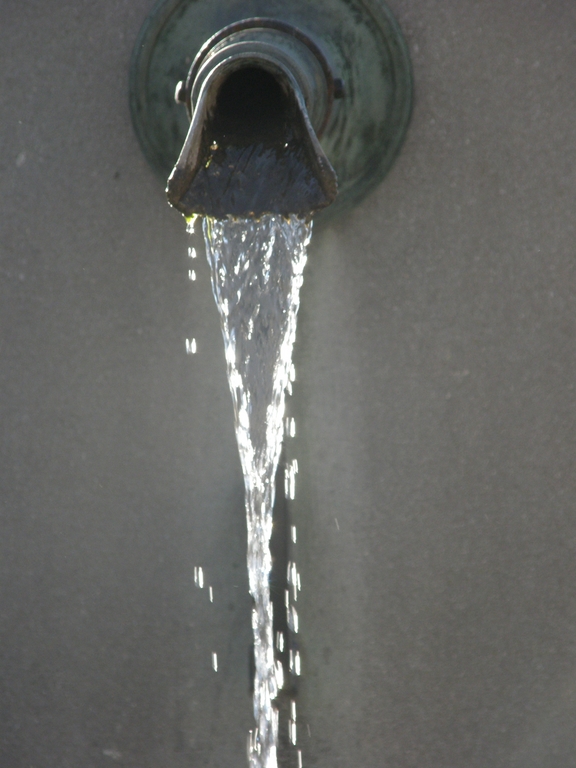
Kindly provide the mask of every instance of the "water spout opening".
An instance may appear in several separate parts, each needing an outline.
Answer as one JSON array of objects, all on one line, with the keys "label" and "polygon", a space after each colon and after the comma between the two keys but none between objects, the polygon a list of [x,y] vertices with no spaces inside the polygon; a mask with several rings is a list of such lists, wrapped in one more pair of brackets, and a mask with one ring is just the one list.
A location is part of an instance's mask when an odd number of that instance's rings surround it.
[{"label": "water spout opening", "polygon": [[267,213],[308,217],[333,201],[337,193],[336,176],[321,148],[310,122],[305,103],[297,84],[273,62],[236,59],[219,67],[208,76],[196,105],[188,137],[176,166],[168,182],[168,197],[171,204],[187,216],[198,214],[220,219],[230,216],[241,218],[258,218]]}]

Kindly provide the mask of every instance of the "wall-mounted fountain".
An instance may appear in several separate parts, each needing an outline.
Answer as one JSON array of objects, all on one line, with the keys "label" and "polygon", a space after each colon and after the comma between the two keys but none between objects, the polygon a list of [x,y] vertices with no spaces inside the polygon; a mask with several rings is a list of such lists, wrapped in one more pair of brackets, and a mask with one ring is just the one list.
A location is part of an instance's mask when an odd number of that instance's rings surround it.
[{"label": "wall-mounted fountain", "polygon": [[250,2],[214,2],[210,0],[161,0],[144,24],[134,50],[130,86],[131,109],[134,125],[145,155],[164,183],[177,163],[188,136],[191,145],[202,137],[189,130],[193,110],[200,110],[194,121],[203,121],[227,76],[245,66],[271,73],[282,89],[289,90],[299,109],[311,144],[317,149],[310,125],[322,151],[337,175],[339,197],[320,218],[333,215],[358,202],[381,181],[392,164],[404,138],[411,111],[412,92],[410,63],[404,39],[390,11],[381,0],[319,0],[313,3],[254,0]]},{"label": "wall-mounted fountain", "polygon": [[[167,0],[158,4],[141,31],[135,50],[131,74],[131,105],[134,124],[146,157],[167,184],[168,200],[190,220],[201,214],[213,288],[220,315],[246,493],[249,582],[254,603],[253,618],[255,675],[254,694],[255,729],[249,737],[249,762],[255,768],[273,768],[277,765],[278,697],[287,673],[295,670],[283,664],[292,647],[289,639],[275,642],[269,584],[272,562],[270,547],[275,476],[282,445],[285,390],[289,382],[299,296],[313,216],[321,220],[356,203],[380,181],[390,167],[403,141],[411,109],[411,77],[407,50],[396,23],[385,5],[377,0],[320,0],[316,2],[215,2],[211,0]],[[285,606],[290,633],[298,633],[297,614],[288,597]],[[291,714],[291,741],[296,744],[295,714]]]}]

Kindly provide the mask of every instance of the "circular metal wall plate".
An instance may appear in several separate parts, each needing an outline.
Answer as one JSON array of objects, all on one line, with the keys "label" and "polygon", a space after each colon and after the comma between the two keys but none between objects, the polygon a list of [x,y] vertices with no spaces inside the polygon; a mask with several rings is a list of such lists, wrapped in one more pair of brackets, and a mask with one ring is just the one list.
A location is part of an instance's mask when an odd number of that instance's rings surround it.
[{"label": "circular metal wall plate", "polygon": [[317,217],[325,220],[357,203],[381,181],[391,166],[402,144],[410,117],[412,98],[411,66],[406,44],[390,9],[380,0],[207,0],[160,0],[144,23],[134,49],[130,77],[130,101],[133,123],[146,158],[165,182],[175,164],[187,133],[189,121],[185,108],[174,101],[176,83],[185,79],[196,55],[206,41],[224,27],[247,18],[260,16],[290,24],[303,32],[321,48],[335,76],[344,82],[344,96],[335,101],[330,120],[321,139],[321,144],[338,177],[339,193],[335,202]]}]

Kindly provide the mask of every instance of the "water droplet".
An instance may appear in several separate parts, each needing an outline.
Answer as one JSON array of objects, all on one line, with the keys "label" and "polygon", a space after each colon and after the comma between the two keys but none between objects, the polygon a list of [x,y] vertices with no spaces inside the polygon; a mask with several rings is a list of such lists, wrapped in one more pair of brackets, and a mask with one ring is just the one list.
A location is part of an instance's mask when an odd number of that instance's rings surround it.
[{"label": "water droplet", "polygon": [[295,437],[296,433],[296,426],[295,419],[291,417],[290,421],[289,432],[290,437]]},{"label": "water droplet", "polygon": [[213,590],[212,586],[209,586],[209,598],[211,603],[213,603],[214,602],[213,597]]},{"label": "water droplet", "polygon": [[291,538],[293,543],[296,543],[297,541],[297,531],[296,526],[292,525],[291,528]]},{"label": "water droplet", "polygon": [[212,653],[212,666],[215,672],[219,671],[218,670],[218,662],[217,653],[213,652]]},{"label": "water droplet", "polygon": [[301,660],[299,651],[298,650],[295,654],[294,659],[294,671],[297,676],[300,676],[301,672]]},{"label": "water droplet", "polygon": [[193,247],[189,247],[188,250],[188,256],[193,259],[194,259],[197,257],[197,253],[195,248]]},{"label": "water droplet", "polygon": [[195,584],[198,588],[202,589],[204,586],[204,575],[202,567],[194,567],[194,578]]},{"label": "water droplet", "polygon": [[287,578],[288,582],[292,585],[293,589],[294,600],[297,601],[297,593],[299,589],[299,575],[295,563],[291,562],[288,565],[288,571]]},{"label": "water droplet", "polygon": [[298,464],[295,459],[294,461],[287,465],[285,469],[285,493],[286,497],[292,500],[295,498],[295,476],[298,471]]},{"label": "water droplet", "polygon": [[338,522],[337,518],[335,518],[335,522],[337,530],[340,531],[339,523]]},{"label": "water droplet", "polygon": [[296,724],[293,720],[289,720],[289,734],[290,740],[293,745],[296,745],[297,741],[297,729]]},{"label": "water droplet", "polygon": [[276,661],[276,681],[277,689],[280,690],[284,687],[284,672],[282,664],[280,661]]},{"label": "water droplet", "polygon": [[197,344],[195,338],[191,338],[193,339],[186,339],[186,344],[185,342],[186,349],[186,353],[190,355],[195,354],[196,354],[197,350]]},{"label": "water droplet", "polygon": [[298,768],[303,768],[302,755],[301,749],[300,751],[299,749],[297,753],[298,757]]},{"label": "water droplet", "polygon": [[288,621],[289,627],[296,635],[299,630],[299,621],[297,612],[293,605],[289,607],[288,614]]},{"label": "water droplet", "polygon": [[188,274],[189,280],[194,281],[196,281],[196,274],[195,270],[189,270]]}]

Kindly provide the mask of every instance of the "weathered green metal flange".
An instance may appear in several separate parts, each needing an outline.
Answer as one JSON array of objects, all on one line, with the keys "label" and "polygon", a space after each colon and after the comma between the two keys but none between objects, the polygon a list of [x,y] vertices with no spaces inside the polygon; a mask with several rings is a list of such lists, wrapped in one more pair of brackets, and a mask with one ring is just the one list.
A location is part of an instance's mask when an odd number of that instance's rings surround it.
[{"label": "weathered green metal flange", "polygon": [[339,193],[335,202],[318,216],[325,220],[357,203],[381,181],[391,166],[402,144],[410,117],[412,98],[411,68],[407,47],[399,28],[388,7],[380,0],[217,0],[160,0],[144,23],[134,49],[130,77],[130,106],[135,130],[147,160],[165,182],[177,159],[187,134],[189,119],[185,108],[174,101],[176,83],[185,79],[196,55],[206,41],[223,28],[248,18],[261,16],[288,24],[300,30],[321,49],[335,77],[344,83],[344,97],[336,99],[320,142],[338,177]]}]

